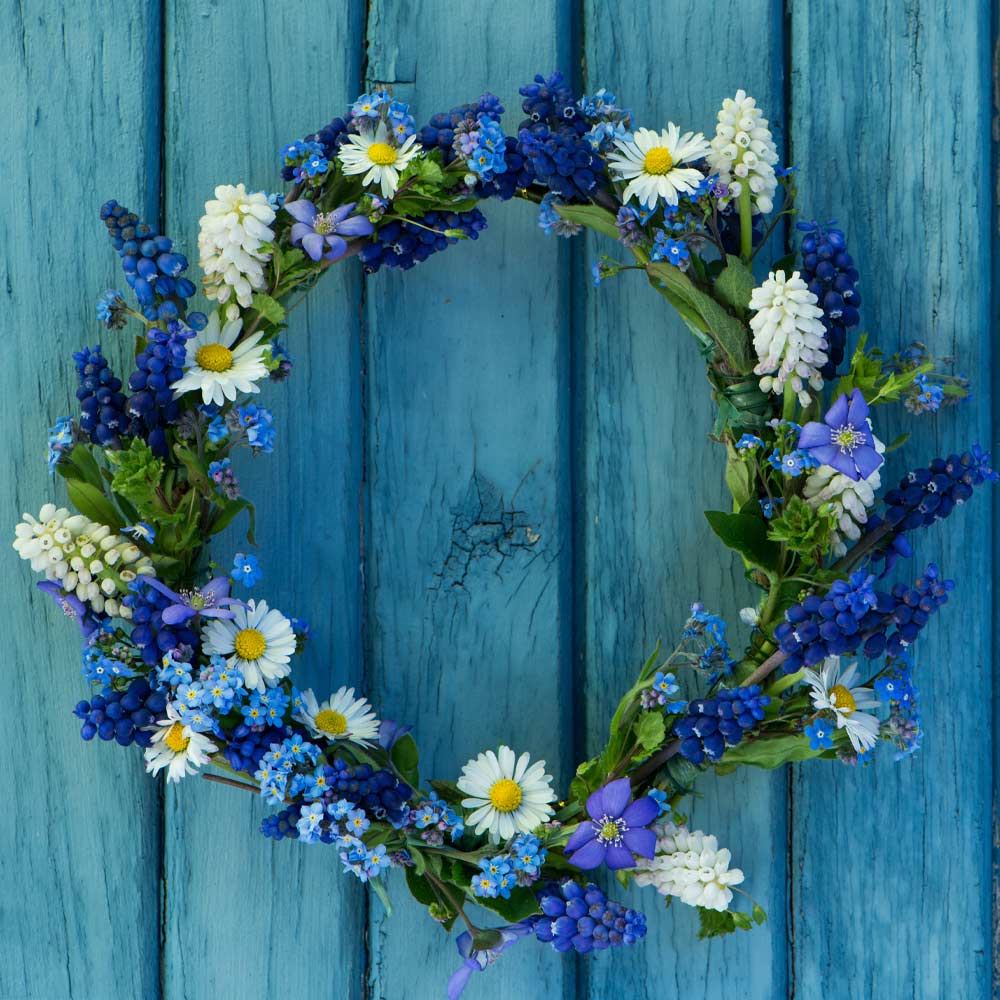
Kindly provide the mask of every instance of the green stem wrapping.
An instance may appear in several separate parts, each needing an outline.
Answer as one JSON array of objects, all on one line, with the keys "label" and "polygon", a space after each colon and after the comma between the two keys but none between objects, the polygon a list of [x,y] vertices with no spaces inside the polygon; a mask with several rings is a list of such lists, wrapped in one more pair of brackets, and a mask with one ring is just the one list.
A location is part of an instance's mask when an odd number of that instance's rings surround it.
[{"label": "green stem wrapping", "polygon": [[752,232],[752,214],[751,193],[747,181],[743,180],[741,191],[738,197],[738,207],[740,222],[741,258],[745,264],[749,264],[752,258],[753,249]]}]

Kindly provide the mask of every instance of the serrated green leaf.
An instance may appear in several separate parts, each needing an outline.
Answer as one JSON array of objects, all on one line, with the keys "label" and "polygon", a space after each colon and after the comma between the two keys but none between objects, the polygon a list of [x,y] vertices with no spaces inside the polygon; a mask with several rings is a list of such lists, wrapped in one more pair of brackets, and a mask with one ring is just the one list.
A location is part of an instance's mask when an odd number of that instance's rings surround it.
[{"label": "serrated green leaf", "polygon": [[656,711],[651,711],[642,714],[634,728],[635,737],[640,748],[647,754],[657,750],[665,740],[665,722],[662,712]]},{"label": "serrated green leaf", "polygon": [[727,305],[743,311],[748,308],[752,291],[755,284],[753,274],[737,256],[726,255],[726,266],[714,282],[714,289],[717,297]]},{"label": "serrated green leaf", "polygon": [[736,928],[732,913],[728,910],[720,911],[699,907],[699,927],[698,938],[703,940],[727,935],[734,932]]},{"label": "serrated green leaf", "polygon": [[262,292],[253,294],[251,308],[271,325],[278,326],[284,323],[286,314],[285,308],[277,300]]},{"label": "serrated green leaf", "polygon": [[78,512],[95,521],[108,526],[114,530],[119,530],[125,525],[117,509],[106,496],[103,492],[89,483],[79,480],[67,480],[67,491],[71,502]]},{"label": "serrated green leaf", "polygon": [[781,547],[767,539],[767,523],[762,519],[750,514],[715,511],[706,511],[705,516],[716,535],[730,548],[738,552],[751,564],[773,573],[778,570],[781,557]]}]

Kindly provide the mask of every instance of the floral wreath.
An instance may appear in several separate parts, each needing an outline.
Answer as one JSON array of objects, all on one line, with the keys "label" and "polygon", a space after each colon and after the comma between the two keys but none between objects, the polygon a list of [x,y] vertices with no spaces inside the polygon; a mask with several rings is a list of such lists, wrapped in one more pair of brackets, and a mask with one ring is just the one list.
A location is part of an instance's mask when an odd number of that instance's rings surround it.
[{"label": "floral wreath", "polygon": [[[744,930],[766,919],[760,905],[731,906],[744,876],[714,837],[690,828],[681,806],[698,773],[822,758],[863,765],[886,743],[904,758],[921,744],[920,714],[910,646],[954,585],[929,564],[913,582],[882,583],[911,554],[910,535],[946,516],[997,475],[980,447],[932,460],[877,498],[887,450],[874,432],[872,409],[899,403],[916,416],[968,398],[968,382],[916,343],[890,356],[847,337],[860,323],[857,271],[837,223],[797,222],[802,241],[758,282],[752,271],[782,219],[795,215],[795,168],[781,168],[767,119],[743,90],[722,103],[714,135],[638,127],[607,90],[578,100],[558,73],[520,88],[525,118],[514,136],[502,131],[500,101],[490,94],[435,116],[419,130],[406,105],[384,90],[360,96],[344,116],[281,150],[285,194],[248,193],[243,184],[218,186],[199,223],[199,263],[210,314],[187,309],[196,289],[172,240],[113,200],[100,210],[136,305],[114,289],[100,296],[96,315],[108,331],[138,323],[134,368],[125,387],[97,346],[75,353],[80,416],[61,419],[49,433],[49,467],[63,477],[73,511],[50,502],[17,525],[14,549],[46,578],[39,584],[82,629],[82,672],[94,691],[74,708],[84,738],[142,747],[147,770],[175,782],[193,773],[261,796],[277,810],[261,824],[265,836],[333,846],[346,869],[388,901],[381,873],[402,867],[409,890],[447,930],[461,919],[460,966],[447,985],[453,1000],[471,977],[523,937],[582,954],[635,943],[646,934],[643,914],[609,899],[588,877],[600,867],[700,910],[702,937]],[[479,754],[452,780],[422,780],[411,726],[378,719],[369,701],[344,686],[324,700],[293,685],[290,664],[309,638],[309,626],[260,600],[233,597],[233,584],[252,589],[263,576],[256,555],[237,553],[228,574],[208,559],[208,543],[246,510],[252,545],[254,508],[242,495],[232,458],[239,448],[268,454],[277,435],[271,412],[253,401],[263,382],[287,379],[293,360],[280,341],[291,296],[304,294],[330,266],[358,256],[366,272],[410,267],[487,227],[480,201],[534,200],[544,233],[569,238],[587,227],[615,240],[626,262],[603,255],[593,267],[594,282],[638,269],[679,314],[701,348],[718,414],[710,437],[723,446],[732,510],[705,512],[714,533],[739,556],[758,600],[739,614],[751,637],[742,655],[733,655],[725,622],[696,603],[673,652],[654,651],[618,705],[603,753],[582,763],[563,798],[556,797],[544,763],[504,746]],[[504,924],[480,927],[469,903],[491,910]]]}]

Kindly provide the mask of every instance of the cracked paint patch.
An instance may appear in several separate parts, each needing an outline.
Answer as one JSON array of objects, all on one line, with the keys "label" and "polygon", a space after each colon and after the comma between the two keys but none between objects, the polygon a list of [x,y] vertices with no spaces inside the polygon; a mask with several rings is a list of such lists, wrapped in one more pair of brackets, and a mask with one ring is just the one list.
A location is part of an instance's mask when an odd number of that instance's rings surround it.
[{"label": "cracked paint patch", "polygon": [[507,562],[527,554],[533,559],[533,549],[543,536],[531,524],[527,512],[517,509],[513,501],[507,503],[501,488],[476,470],[471,477],[463,499],[452,510],[453,518],[450,547],[441,569],[434,574],[433,590],[465,590],[476,575],[486,571],[500,577]]}]

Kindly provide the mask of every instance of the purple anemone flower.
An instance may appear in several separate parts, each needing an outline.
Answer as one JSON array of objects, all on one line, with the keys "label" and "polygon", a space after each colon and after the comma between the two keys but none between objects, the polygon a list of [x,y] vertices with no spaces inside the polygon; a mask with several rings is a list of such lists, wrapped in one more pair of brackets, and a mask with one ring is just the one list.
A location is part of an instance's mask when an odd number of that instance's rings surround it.
[{"label": "purple anemone flower", "polygon": [[523,937],[532,933],[532,920],[527,920],[485,933],[492,941],[486,948],[474,949],[473,937],[467,930],[456,939],[456,944],[464,964],[450,977],[447,987],[447,1000],[458,1000],[474,972],[482,971],[495,962],[502,952],[510,947]]},{"label": "purple anemone flower", "polygon": [[829,409],[822,422],[809,422],[802,429],[798,442],[798,448],[806,451],[822,464],[830,466],[856,481],[867,478],[883,463],[883,459],[876,449],[873,435],[869,423],[869,408],[860,390],[855,389],[849,400],[846,395],[840,396]]},{"label": "purple anemone flower", "polygon": [[392,720],[381,720],[379,728],[379,743],[382,748],[390,751],[397,741],[412,730],[412,725],[398,723]]},{"label": "purple anemone flower", "polygon": [[350,216],[357,203],[350,203],[339,207],[328,213],[320,213],[312,202],[305,198],[284,204],[285,209],[297,220],[292,226],[290,235],[293,245],[301,246],[314,262],[322,258],[332,261],[338,260],[347,251],[347,243],[344,237],[364,236],[374,232],[374,225],[364,216]]},{"label": "purple anemone flower", "polygon": [[67,617],[77,619],[82,635],[86,638],[92,635],[99,627],[99,621],[79,598],[74,593],[68,592],[56,582],[46,580],[37,583],[38,589],[51,597]]},{"label": "purple anemone flower", "polygon": [[229,580],[225,577],[218,577],[213,579],[203,587],[179,592],[175,592],[153,577],[143,575],[142,580],[173,602],[162,610],[161,616],[164,623],[168,625],[180,625],[197,616],[231,619],[235,617],[235,613],[228,608],[233,605],[244,606],[240,600],[229,597]]},{"label": "purple anemone flower", "polygon": [[590,819],[582,821],[563,849],[573,865],[584,870],[594,869],[604,863],[612,870],[634,868],[636,854],[651,859],[655,854],[656,836],[648,827],[659,814],[659,804],[647,795],[632,801],[630,779],[622,778],[609,783],[589,796],[586,806]]}]

